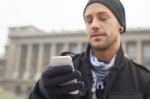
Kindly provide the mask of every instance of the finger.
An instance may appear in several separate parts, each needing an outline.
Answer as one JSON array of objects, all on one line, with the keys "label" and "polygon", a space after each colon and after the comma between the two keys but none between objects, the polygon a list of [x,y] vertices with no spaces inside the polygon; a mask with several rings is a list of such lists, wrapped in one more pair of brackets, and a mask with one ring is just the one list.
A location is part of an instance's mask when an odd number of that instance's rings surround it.
[{"label": "finger", "polygon": [[74,91],[83,89],[84,85],[83,83],[79,82],[75,83],[72,83],[67,85],[61,86],[58,87],[53,89],[53,91],[51,91],[51,94],[60,95],[65,95],[69,94]]},{"label": "finger", "polygon": [[76,70],[72,72],[67,74],[55,77],[52,78],[45,82],[49,83],[47,84],[50,85],[60,85],[72,80],[79,78],[81,75],[82,74],[78,71]]},{"label": "finger", "polygon": [[45,78],[49,78],[57,76],[62,75],[69,73],[71,73],[73,71],[72,67],[68,65],[63,65],[65,66],[57,66],[53,67],[55,66],[49,68],[43,73],[42,77]]}]

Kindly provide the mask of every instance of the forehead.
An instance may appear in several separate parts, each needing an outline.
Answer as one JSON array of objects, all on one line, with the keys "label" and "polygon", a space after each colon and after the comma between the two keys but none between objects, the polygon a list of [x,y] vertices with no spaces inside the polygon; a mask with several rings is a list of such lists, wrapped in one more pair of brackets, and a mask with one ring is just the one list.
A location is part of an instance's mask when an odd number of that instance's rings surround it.
[{"label": "forehead", "polygon": [[94,3],[92,4],[91,4],[87,7],[85,11],[84,16],[88,16],[89,15],[102,13],[103,14],[113,14],[109,8],[104,5],[100,3]]}]

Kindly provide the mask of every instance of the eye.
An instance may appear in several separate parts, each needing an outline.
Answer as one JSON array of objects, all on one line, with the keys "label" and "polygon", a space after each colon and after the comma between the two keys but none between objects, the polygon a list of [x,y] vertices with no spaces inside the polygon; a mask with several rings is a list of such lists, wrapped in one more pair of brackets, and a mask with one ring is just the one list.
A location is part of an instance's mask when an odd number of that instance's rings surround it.
[{"label": "eye", "polygon": [[99,20],[103,21],[107,21],[109,18],[109,17],[105,15],[106,16],[99,16]]},{"label": "eye", "polygon": [[105,18],[99,18],[103,21],[106,21],[108,19],[104,17]]},{"label": "eye", "polygon": [[85,17],[85,22],[89,24],[92,23],[93,19],[93,17],[92,16],[89,16]]}]

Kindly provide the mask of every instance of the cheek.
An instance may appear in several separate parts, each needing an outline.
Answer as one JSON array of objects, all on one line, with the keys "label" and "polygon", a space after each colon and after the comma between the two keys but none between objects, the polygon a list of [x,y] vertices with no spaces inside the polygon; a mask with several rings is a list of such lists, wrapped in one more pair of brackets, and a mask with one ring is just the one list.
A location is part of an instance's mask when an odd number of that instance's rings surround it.
[{"label": "cheek", "polygon": [[109,27],[106,29],[105,29],[107,33],[107,35],[112,36],[119,34],[121,34],[119,32],[119,28],[116,26],[111,27],[113,26]]}]

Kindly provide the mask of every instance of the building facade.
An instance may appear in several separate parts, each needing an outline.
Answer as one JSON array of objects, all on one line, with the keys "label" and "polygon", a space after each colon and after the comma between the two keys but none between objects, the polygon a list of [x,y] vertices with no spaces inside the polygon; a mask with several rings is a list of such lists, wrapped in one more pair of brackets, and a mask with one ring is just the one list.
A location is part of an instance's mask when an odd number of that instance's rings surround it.
[{"label": "building facade", "polygon": [[[65,51],[70,51],[75,53],[79,53],[85,49],[88,43],[87,37],[85,31],[76,31],[68,32],[70,31],[55,32],[47,33],[36,28],[32,26],[26,26],[24,27],[15,27],[9,28],[9,32],[8,41],[6,48],[5,59],[5,71],[3,75],[4,76],[0,78],[0,86],[2,86],[6,89],[14,92],[17,94],[25,93],[28,94],[30,89],[34,86],[35,82],[39,79],[40,76],[42,71],[49,65],[50,57],[52,56],[61,55],[59,54]],[[148,68],[150,69],[150,52],[149,54],[150,48],[150,30],[145,29],[147,30],[132,30],[128,31],[121,36],[122,41],[122,45],[128,57],[139,63],[144,65]]]},{"label": "building facade", "polygon": [[4,77],[5,64],[6,63],[4,58],[0,58],[0,78]]}]

